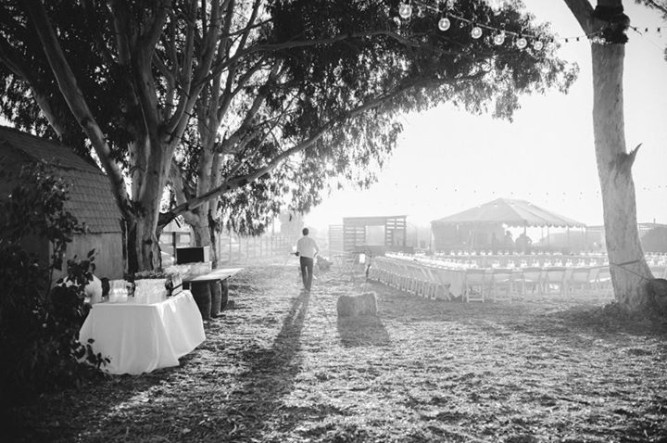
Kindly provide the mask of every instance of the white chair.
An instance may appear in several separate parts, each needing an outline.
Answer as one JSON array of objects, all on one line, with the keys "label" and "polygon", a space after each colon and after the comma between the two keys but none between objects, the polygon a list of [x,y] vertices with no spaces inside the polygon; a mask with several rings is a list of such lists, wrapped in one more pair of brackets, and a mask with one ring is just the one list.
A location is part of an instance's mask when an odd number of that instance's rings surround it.
[{"label": "white chair", "polygon": [[494,268],[491,273],[491,280],[490,284],[492,297],[493,301],[508,300],[511,302],[514,283],[514,274],[512,269],[504,268]]},{"label": "white chair", "polygon": [[571,270],[567,284],[568,292],[579,292],[583,293],[590,292],[594,287],[594,282],[599,271],[599,268],[583,267],[576,267]]},{"label": "white chair", "polygon": [[595,281],[595,286],[597,290],[606,291],[611,290],[612,288],[611,275],[610,270],[608,265],[603,267],[599,268],[599,272],[597,277]]},{"label": "white chair", "polygon": [[465,276],[465,296],[466,302],[475,301],[480,301],[484,302],[490,280],[485,269],[467,269]]},{"label": "white chair", "polygon": [[543,293],[555,293],[566,294],[566,275],[567,269],[564,267],[552,267],[544,269],[543,278]]},{"label": "white chair", "polygon": [[541,267],[530,266],[523,268],[517,282],[520,286],[520,294],[525,295],[529,291],[533,294],[537,293],[540,294],[543,292],[542,279],[543,272]]}]

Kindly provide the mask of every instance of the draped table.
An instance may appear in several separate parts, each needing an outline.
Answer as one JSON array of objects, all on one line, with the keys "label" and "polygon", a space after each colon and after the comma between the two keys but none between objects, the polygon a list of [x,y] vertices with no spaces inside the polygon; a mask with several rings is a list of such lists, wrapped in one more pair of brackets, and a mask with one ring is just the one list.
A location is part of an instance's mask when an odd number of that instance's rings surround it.
[{"label": "draped table", "polygon": [[437,286],[434,296],[449,299],[463,295],[465,291],[466,269],[455,269],[432,265],[415,261],[414,259],[385,256],[373,258],[370,271],[370,278],[402,288],[415,288],[420,285],[416,282],[421,282]]},{"label": "draped table", "polygon": [[92,348],[94,352],[110,359],[110,363],[101,368],[112,374],[139,374],[157,369],[179,365],[178,359],[192,351],[205,340],[202,317],[190,291],[184,290],[177,295],[156,301],[113,303],[109,302],[94,304],[79,333],[80,342],[85,345],[89,339],[93,339]]}]

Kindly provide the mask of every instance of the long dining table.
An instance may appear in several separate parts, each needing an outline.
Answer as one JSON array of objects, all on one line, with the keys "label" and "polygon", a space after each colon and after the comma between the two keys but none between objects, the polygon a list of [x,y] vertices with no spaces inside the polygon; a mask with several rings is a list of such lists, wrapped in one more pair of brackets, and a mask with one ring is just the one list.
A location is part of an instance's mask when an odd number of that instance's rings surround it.
[{"label": "long dining table", "polygon": [[80,330],[79,339],[85,346],[91,338],[91,350],[109,359],[108,364],[102,366],[103,370],[111,374],[140,374],[167,367],[179,366],[179,358],[189,353],[202,343],[205,339],[202,317],[190,291],[184,290],[177,295],[157,300],[133,300],[121,302],[106,302],[94,304]]},{"label": "long dining table", "polygon": [[[468,300],[468,296],[475,291],[485,293],[493,299],[508,298],[513,293],[525,295],[529,292],[535,294],[579,292],[609,291],[611,282],[608,264],[580,266],[510,267],[512,268],[491,267],[483,268],[468,264],[452,262],[443,262],[433,258],[400,255],[375,257],[368,278],[390,285],[404,291],[431,298],[452,300],[461,298]],[[506,297],[502,296],[501,291],[506,293]]]},{"label": "long dining table", "polygon": [[370,273],[371,278],[410,292],[424,292],[435,298],[444,298],[449,299],[462,296],[465,292],[466,270],[461,269],[428,265],[411,260],[391,257],[375,257],[372,262]]}]

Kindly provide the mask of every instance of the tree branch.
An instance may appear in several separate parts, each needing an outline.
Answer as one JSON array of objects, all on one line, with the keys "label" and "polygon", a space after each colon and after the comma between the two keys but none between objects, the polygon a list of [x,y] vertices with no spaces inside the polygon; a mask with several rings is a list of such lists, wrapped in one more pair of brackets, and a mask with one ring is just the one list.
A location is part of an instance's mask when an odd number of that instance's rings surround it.
[{"label": "tree branch", "polygon": [[564,0],[566,4],[573,14],[575,18],[579,23],[585,34],[589,35],[594,33],[592,17],[594,9],[588,0]]},{"label": "tree branch", "polygon": [[25,3],[47,58],[57,82],[61,93],[79,124],[90,140],[104,168],[112,183],[112,189],[120,210],[126,215],[129,210],[129,199],[121,171],[117,164],[111,158],[111,151],[100,128],[88,106],[81,91],[78,87],[75,76],[66,59],[42,4],[40,0],[27,0]]},{"label": "tree branch", "polygon": [[662,12],[662,13],[667,15],[667,5],[663,5],[658,3],[654,0],[644,0],[645,3],[651,7],[657,9]]},{"label": "tree branch", "polygon": [[270,172],[288,158],[311,147],[321,139],[332,128],[371,109],[376,108],[386,103],[412,88],[424,87],[432,83],[442,84],[430,78],[405,85],[367,102],[348,112],[344,115],[333,119],[326,123],[306,140],[282,152],[269,161],[265,166],[257,168],[250,173],[224,180],[220,185],[174,208],[164,215],[164,220],[170,221],[184,211],[190,211],[212,199],[232,190],[242,187],[251,182]]}]

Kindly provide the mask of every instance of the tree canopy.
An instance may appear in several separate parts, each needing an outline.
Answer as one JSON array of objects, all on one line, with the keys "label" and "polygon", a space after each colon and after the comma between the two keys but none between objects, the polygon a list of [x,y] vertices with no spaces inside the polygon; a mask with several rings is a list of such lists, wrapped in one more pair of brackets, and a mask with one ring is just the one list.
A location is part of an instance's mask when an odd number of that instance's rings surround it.
[{"label": "tree canopy", "polygon": [[[293,210],[305,211],[322,198],[322,193],[332,183],[354,182],[366,186],[395,146],[402,128],[400,116],[448,101],[475,113],[488,113],[508,119],[519,106],[518,96],[556,87],[566,90],[577,72],[554,56],[554,48],[518,48],[510,37],[505,44],[496,45],[489,31],[482,38],[471,38],[470,28],[476,22],[512,35],[540,35],[546,42],[551,38],[549,29],[521,10],[521,2],[507,2],[507,7],[495,11],[483,1],[453,2],[453,8],[442,12],[465,18],[445,32],[438,29],[439,14],[413,14],[409,19],[398,19],[399,0],[192,0],[113,1],[110,2],[10,0],[0,5],[0,69],[3,74],[2,114],[18,127],[63,140],[81,150],[91,149],[110,178],[119,205],[128,224],[130,268],[150,268],[158,264],[156,229],[178,214],[203,217],[244,232],[261,231],[263,218],[279,210],[281,203],[289,201]],[[174,194],[171,203],[161,206],[160,200],[168,184]],[[449,8],[452,2],[433,2],[432,7]]]}]

